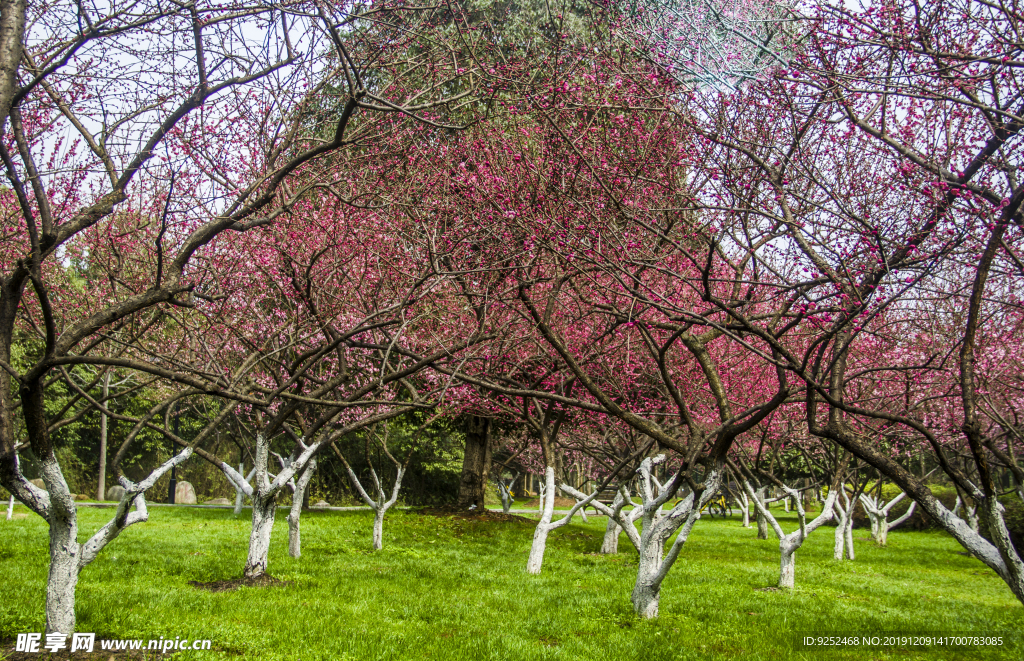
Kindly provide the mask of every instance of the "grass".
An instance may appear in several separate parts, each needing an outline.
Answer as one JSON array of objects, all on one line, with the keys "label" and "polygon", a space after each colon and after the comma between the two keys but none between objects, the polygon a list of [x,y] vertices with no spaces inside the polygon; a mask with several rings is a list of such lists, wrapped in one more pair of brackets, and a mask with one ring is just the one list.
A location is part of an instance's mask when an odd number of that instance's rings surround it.
[{"label": "grass", "polygon": [[[859,540],[855,563],[831,560],[832,528],[819,529],[798,553],[796,590],[761,591],[778,580],[778,541],[758,539],[735,519],[700,521],[663,587],[660,619],[642,622],[633,615],[629,601],[637,556],[623,536],[618,556],[598,556],[605,519],[564,527],[551,534],[543,574],[528,577],[524,570],[533,529],[529,522],[468,519],[393,512],[385,523],[385,550],[372,552],[370,512],[309,512],[303,516],[303,558],[287,557],[287,526],[280,511],[271,549],[270,573],[292,585],[211,593],[187,584],[237,577],[244,563],[250,522],[225,510],[152,508],[150,522],[129,529],[83,572],[77,591],[78,630],[110,638],[212,638],[214,652],[180,652],[175,658],[374,660],[395,659],[595,659],[622,660],[737,659],[1018,659],[1022,656],[1018,633],[1024,626],[1024,610],[997,576],[978,561],[959,554],[960,547],[943,533],[894,531],[886,549]],[[0,639],[43,629],[47,560],[45,524],[31,516],[0,524]],[[875,635],[893,631],[1003,634],[1011,643],[998,650],[896,649],[801,650],[796,644],[798,634]],[[82,535],[101,526],[111,511],[83,508],[80,512]],[[779,512],[787,531],[796,523]]]}]

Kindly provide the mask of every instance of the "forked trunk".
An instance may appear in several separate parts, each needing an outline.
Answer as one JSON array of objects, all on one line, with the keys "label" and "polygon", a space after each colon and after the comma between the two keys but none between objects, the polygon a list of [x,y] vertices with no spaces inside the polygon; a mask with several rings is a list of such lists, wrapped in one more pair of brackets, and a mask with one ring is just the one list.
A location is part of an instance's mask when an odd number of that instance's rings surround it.
[{"label": "forked trunk", "polygon": [[253,578],[265,575],[267,568],[270,542],[276,511],[276,493],[268,498],[254,492],[252,499],[253,503],[252,528],[250,539],[248,556],[243,575],[248,578]]}]

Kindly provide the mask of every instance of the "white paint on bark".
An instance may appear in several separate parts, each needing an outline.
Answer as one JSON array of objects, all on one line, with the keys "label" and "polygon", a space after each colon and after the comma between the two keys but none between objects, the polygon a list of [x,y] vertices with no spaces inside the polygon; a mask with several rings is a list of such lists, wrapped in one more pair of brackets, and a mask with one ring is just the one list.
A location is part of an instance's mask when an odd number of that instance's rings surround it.
[{"label": "white paint on bark", "polygon": [[599,491],[595,490],[589,497],[564,484],[560,487],[578,500],[565,516],[557,521],[553,521],[553,511],[556,492],[554,479],[555,469],[551,465],[545,468],[545,476],[544,485],[541,489],[541,503],[542,511],[541,518],[536,527],[527,565],[527,574],[539,574],[542,568],[548,535],[551,531],[569,523],[578,511],[595,501]]},{"label": "white paint on bark", "polygon": [[248,578],[254,578],[264,575],[267,571],[270,541],[276,513],[276,503],[277,491],[268,496],[261,494],[254,494],[252,498],[252,526],[249,547],[246,564],[243,571],[243,575]]},{"label": "white paint on bark", "polygon": [[14,501],[14,497],[12,494],[9,499],[6,518],[8,521],[12,520],[13,515]]},{"label": "white paint on bark", "polygon": [[37,488],[26,480],[22,474],[17,456],[14,461],[14,480],[6,485],[17,499],[46,520],[49,526],[50,558],[46,591],[46,633],[71,635],[75,628],[75,591],[81,570],[95,559],[105,546],[118,537],[126,527],[149,519],[144,495],[162,475],[191,456],[193,449],[187,448],[149,474],[146,479],[136,484],[123,477],[119,479],[126,492],[115,510],[114,517],[84,543],[78,543],[77,509],[58,462],[52,455],[38,462],[45,490]]},{"label": "white paint on bark", "polygon": [[308,463],[296,481],[290,511],[287,519],[289,526],[289,555],[294,558],[301,557],[300,519],[306,490],[316,468],[316,459],[312,458]]},{"label": "white paint on bark", "polygon": [[823,505],[821,514],[810,522],[806,522],[806,513],[799,492],[788,487],[782,487],[787,495],[792,497],[799,519],[799,529],[787,535],[783,530],[766,505],[759,497],[748,482],[744,480],[744,486],[755,507],[766,519],[780,541],[780,575],[778,588],[792,588],[795,584],[795,554],[809,535],[820,526],[833,518],[838,489],[831,490]]},{"label": "white paint on bark", "polygon": [[[662,583],[678,557],[693,527],[701,515],[701,511],[719,491],[722,475],[721,466],[712,466],[704,478],[704,486],[696,503],[694,493],[690,493],[668,512],[661,509],[677,492],[682,482],[682,475],[677,473],[665,484],[661,484],[653,474],[653,467],[665,461],[665,455],[643,459],[639,471],[639,493],[642,503],[638,517],[641,522],[641,531],[635,529],[633,513],[626,517],[620,508],[617,512],[602,503],[595,502],[594,507],[609,517],[615,518],[638,552],[639,559],[637,576],[631,598],[635,612],[643,618],[657,618]],[[564,484],[561,488],[578,498],[583,495]],[[663,546],[676,533],[674,542],[666,553]]]},{"label": "white paint on bark", "polygon": [[619,512],[628,504],[633,505],[630,512],[626,517],[631,522],[642,514],[642,508],[632,504],[627,487],[621,487],[612,503],[611,509],[614,515],[607,517],[607,523],[600,553],[605,554],[617,554],[619,538],[623,531],[622,527],[617,521]]},{"label": "white paint on bark", "polygon": [[514,501],[512,493],[514,486],[520,477],[520,473],[515,473],[510,481],[506,483],[500,476],[497,482],[499,495],[502,503],[503,513],[508,514]]},{"label": "white paint on bark", "polygon": [[852,533],[853,515],[858,501],[846,493],[845,487],[840,487],[842,504],[837,501],[834,506],[837,520],[837,525],[834,532],[834,559],[841,561],[845,559],[851,560],[855,559]]},{"label": "white paint on bark", "polygon": [[[860,501],[869,519],[872,538],[880,545],[884,547],[887,543],[887,536],[889,531],[907,521],[914,513],[917,503],[912,501],[910,506],[904,514],[892,522],[887,521],[892,508],[907,496],[903,492],[887,503],[880,498],[867,494],[860,494]],[[975,516],[972,527],[977,532],[977,521]]]},{"label": "white paint on bark", "polygon": [[382,550],[382,534],[384,517],[386,513],[397,501],[404,473],[405,467],[396,463],[396,476],[393,485],[390,498],[387,498],[380,480],[372,465],[369,468],[371,475],[375,497],[371,497],[366,491],[352,468],[345,462],[349,475],[357,491],[362,498],[375,512],[373,527],[373,549]]}]

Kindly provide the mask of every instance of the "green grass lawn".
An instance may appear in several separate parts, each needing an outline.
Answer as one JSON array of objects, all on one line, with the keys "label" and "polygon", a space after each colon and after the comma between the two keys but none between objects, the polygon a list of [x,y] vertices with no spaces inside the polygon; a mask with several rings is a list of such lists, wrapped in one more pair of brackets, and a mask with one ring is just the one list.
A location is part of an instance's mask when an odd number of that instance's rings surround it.
[{"label": "green grass lawn", "polygon": [[[468,519],[395,512],[385,522],[384,551],[371,551],[371,512],[310,512],[303,515],[303,558],[288,558],[285,513],[280,511],[271,549],[269,572],[292,585],[211,593],[188,584],[238,577],[245,560],[249,521],[226,510],[152,508],[150,522],[130,528],[83,572],[78,589],[78,630],[110,638],[204,637],[214,641],[214,652],[181,652],[175,658],[374,660],[379,659],[646,659],[1024,659],[1018,633],[1024,626],[1024,609],[989,568],[958,553],[960,547],[943,533],[892,532],[887,549],[859,540],[856,562],[832,561],[832,528],[820,528],[798,553],[796,590],[761,591],[778,581],[778,540],[761,540],[734,520],[701,520],[664,585],[659,620],[642,622],[632,614],[629,598],[637,557],[623,535],[618,556],[598,556],[605,519],[552,532],[542,576],[527,576],[524,570],[533,530],[529,522]],[[0,524],[0,639],[43,630],[47,534],[41,519],[31,516]],[[893,649],[801,650],[794,642],[799,634],[834,633],[858,636],[896,631],[1002,634],[1012,641],[999,650]],[[112,510],[80,509],[83,536],[106,521]],[[796,524],[779,512],[788,531]]]}]

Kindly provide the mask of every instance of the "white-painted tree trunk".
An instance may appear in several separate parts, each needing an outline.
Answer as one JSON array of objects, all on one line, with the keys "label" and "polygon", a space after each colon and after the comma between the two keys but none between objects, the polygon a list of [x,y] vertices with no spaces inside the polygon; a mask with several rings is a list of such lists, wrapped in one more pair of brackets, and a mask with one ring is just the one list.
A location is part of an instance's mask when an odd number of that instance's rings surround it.
[{"label": "white-painted tree trunk", "polygon": [[383,525],[385,514],[397,501],[403,479],[405,467],[396,463],[396,477],[390,498],[386,498],[382,485],[372,465],[370,467],[371,477],[373,481],[376,498],[372,498],[364,488],[352,468],[345,462],[346,467],[353,483],[361,497],[375,512],[372,535],[373,550],[382,550]]},{"label": "white-painted tree trunk", "polygon": [[61,471],[55,460],[40,463],[43,470],[43,479],[49,495],[51,508],[49,521],[50,557],[46,593],[46,634],[57,633],[70,635],[75,629],[75,592],[81,567],[81,546],[77,540],[77,510]]},{"label": "white-painted tree trunk", "polygon": [[[668,500],[674,497],[681,481],[681,475],[677,474],[664,485],[658,482],[653,473],[654,466],[665,461],[664,454],[644,459],[640,467],[640,495],[643,503],[626,517],[620,506],[616,511],[600,502],[593,503],[596,509],[616,520],[638,552],[639,558],[637,576],[631,596],[634,611],[643,618],[657,618],[662,583],[676,560],[694,525],[700,517],[700,511],[717,493],[720,487],[722,474],[721,466],[711,467],[704,479],[704,487],[696,503],[694,493],[690,493],[666,513],[662,508]],[[665,542],[677,532],[676,538],[666,554],[664,548]],[[578,498],[583,495],[564,484],[562,489]],[[639,534],[633,524],[635,518],[640,518],[642,525]]]},{"label": "white-painted tree trunk", "polygon": [[[906,493],[902,493],[886,504],[873,496],[862,494],[860,498],[863,507],[868,516],[871,526],[871,533],[874,540],[881,546],[886,546],[888,532],[908,520],[913,514],[917,503],[913,501],[905,513],[892,523],[888,521],[890,510],[905,497]],[[977,532],[977,517],[975,516],[971,527]],[[960,501],[958,496],[957,506]]]},{"label": "white-painted tree trunk", "polygon": [[780,546],[780,575],[778,587],[783,588],[793,588],[795,585],[795,558],[796,550],[800,545],[795,545],[782,543]]},{"label": "white-painted tree trunk", "polygon": [[[527,574],[539,574],[542,569],[548,535],[551,531],[569,523],[576,513],[595,501],[598,494],[597,489],[587,497],[568,485],[562,484],[562,490],[572,495],[578,500],[565,516],[556,521],[552,521],[556,490],[554,484],[555,467],[548,466],[545,470],[545,485],[541,488],[542,512],[541,518],[536,527],[527,564]],[[598,504],[606,509],[604,505]]]},{"label": "white-painted tree trunk", "polygon": [[276,513],[276,491],[269,497],[257,492],[252,495],[252,526],[247,560],[242,574],[248,578],[255,578],[264,575],[267,571],[270,541]]},{"label": "white-painted tree trunk", "polygon": [[750,504],[748,496],[745,492],[741,492],[737,499],[737,503],[742,515],[742,526],[745,528],[751,528],[750,519]]},{"label": "white-painted tree trunk", "polygon": [[[760,509],[755,507],[756,515],[757,539],[768,539],[768,522],[764,515],[762,514]],[[764,500],[766,489],[765,487],[760,487],[757,491],[758,496],[763,503]]]},{"label": "white-painted tree trunk", "polygon": [[857,503],[857,499],[851,499],[843,487],[841,495],[843,499],[842,506],[838,502],[834,505],[837,521],[837,525],[834,531],[834,559],[842,561],[846,558],[854,560],[852,533],[853,514]]},{"label": "white-painted tree trunk", "polygon": [[631,596],[635,612],[642,618],[649,619],[658,617],[661,580],[658,578],[663,565],[664,541],[656,530],[641,535],[641,547],[638,559],[638,567],[637,576]]},{"label": "white-painted tree trunk", "polygon": [[544,483],[540,488],[541,510],[541,518],[535,529],[527,564],[527,574],[539,574],[542,568],[547,539],[553,514],[555,492],[554,483],[554,468],[550,466],[545,468]]},{"label": "white-painted tree trunk", "polygon": [[[239,486],[232,481],[232,485],[236,492],[236,496],[233,514],[237,517],[241,515],[244,498],[244,492]],[[239,475],[244,475],[244,462],[239,463],[238,471]],[[251,473],[248,479],[252,479]]]},{"label": "white-painted tree trunk", "polygon": [[113,518],[83,544],[78,542],[77,509],[60,467],[53,454],[39,461],[41,476],[47,489],[40,489],[27,481],[21,473],[18,457],[14,456],[12,476],[5,480],[5,485],[17,499],[45,520],[49,524],[50,556],[46,594],[46,633],[70,635],[75,630],[75,591],[81,570],[95,559],[101,550],[129,526],[149,519],[144,494],[162,475],[191,456],[193,448],[187,448],[154,471],[138,485],[122,477],[120,481],[126,493],[118,504]]},{"label": "white-painted tree trunk", "polygon": [[785,534],[778,522],[771,514],[766,505],[758,496],[748,482],[744,480],[744,485],[749,497],[753,500],[755,506],[765,517],[780,541],[780,574],[778,586],[782,588],[792,588],[795,584],[795,553],[811,533],[834,516],[834,507],[839,489],[831,489],[818,517],[808,523],[803,505],[803,500],[798,492],[787,487],[782,487],[788,496],[792,496],[799,518],[799,529],[789,534]]},{"label": "white-painted tree trunk", "polygon": [[316,469],[316,458],[309,460],[305,468],[296,481],[290,511],[287,519],[289,527],[289,555],[294,558],[299,558],[301,554],[300,520],[306,489]]},{"label": "white-painted tree trunk", "polygon": [[499,474],[498,483],[498,488],[499,494],[502,504],[502,509],[504,514],[508,514],[514,501],[512,493],[514,486],[520,476],[517,472],[507,485]]},{"label": "white-painted tree trunk", "polygon": [[614,554],[618,553],[618,545],[619,537],[622,531],[621,526],[612,517],[608,517],[605,533],[600,551],[603,554]]},{"label": "white-painted tree trunk", "polygon": [[8,503],[6,519],[9,521],[12,520],[13,514],[14,502],[15,500],[13,494],[9,498],[9,503]]}]

